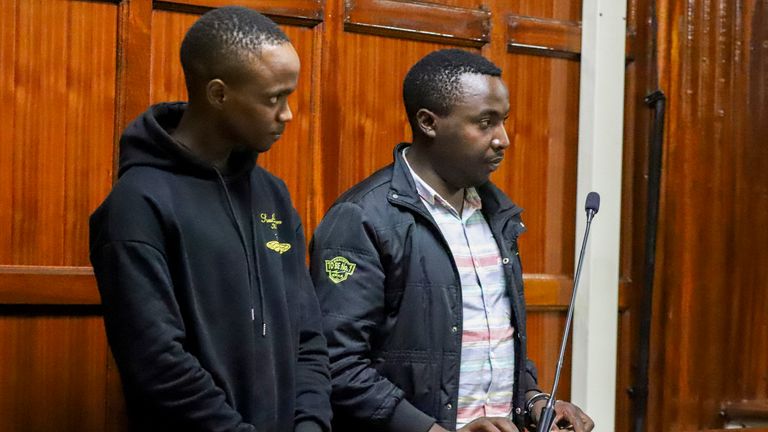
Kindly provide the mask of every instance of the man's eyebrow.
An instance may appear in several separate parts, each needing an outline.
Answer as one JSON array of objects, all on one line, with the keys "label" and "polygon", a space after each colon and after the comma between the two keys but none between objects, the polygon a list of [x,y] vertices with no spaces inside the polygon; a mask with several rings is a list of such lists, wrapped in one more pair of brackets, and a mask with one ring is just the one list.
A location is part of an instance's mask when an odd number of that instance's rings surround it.
[{"label": "man's eyebrow", "polygon": [[498,110],[494,109],[487,109],[485,110],[484,110],[478,114],[478,117],[482,116],[491,115],[503,117],[507,117],[509,115],[509,111],[502,112]]}]

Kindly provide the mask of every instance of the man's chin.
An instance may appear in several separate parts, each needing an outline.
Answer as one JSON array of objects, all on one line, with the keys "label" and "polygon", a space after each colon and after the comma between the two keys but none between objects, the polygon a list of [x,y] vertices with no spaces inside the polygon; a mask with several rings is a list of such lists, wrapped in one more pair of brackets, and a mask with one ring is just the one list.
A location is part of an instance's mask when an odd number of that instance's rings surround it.
[{"label": "man's chin", "polygon": [[243,151],[248,151],[253,152],[258,154],[263,153],[269,151],[275,142],[276,141],[268,141],[264,142],[248,145],[241,146]]}]

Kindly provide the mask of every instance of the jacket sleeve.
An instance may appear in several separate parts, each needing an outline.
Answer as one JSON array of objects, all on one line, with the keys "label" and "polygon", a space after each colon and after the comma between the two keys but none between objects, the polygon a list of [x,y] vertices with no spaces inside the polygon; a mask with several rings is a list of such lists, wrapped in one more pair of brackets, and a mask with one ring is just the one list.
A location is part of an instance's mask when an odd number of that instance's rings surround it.
[{"label": "jacket sleeve", "polygon": [[210,374],[202,367],[196,358],[184,349],[185,328],[175,296],[165,256],[162,251],[145,242],[122,240],[102,242],[91,251],[91,259],[101,295],[107,336],[127,391],[147,404],[161,410],[166,418],[174,423],[190,425],[206,431],[254,431],[254,426],[243,423],[241,415],[227,403],[224,393],[214,382]]},{"label": "jacket sleeve", "polygon": [[540,388],[537,381],[537,370],[532,360],[526,358],[526,370],[525,370],[522,389],[524,394],[530,391],[542,392]]},{"label": "jacket sleeve", "polygon": [[310,270],[318,295],[323,316],[323,326],[328,344],[333,389],[332,400],[334,411],[384,430],[396,431],[425,432],[434,424],[435,419],[420,411],[404,398],[404,392],[380,374],[372,365],[372,338],[376,330],[381,328],[384,320],[385,292],[385,273],[378,250],[375,229],[367,222],[364,212],[357,204],[345,202],[333,206],[317,229],[310,248]]},{"label": "jacket sleeve", "polygon": [[[300,320],[298,356],[296,378],[296,403],[295,432],[323,431],[328,432],[330,428],[331,413],[330,398],[331,388],[326,341],[322,333],[322,319],[319,306],[312,282],[306,267],[306,258],[305,239],[302,226],[298,222],[296,232],[297,258],[300,262],[296,264],[302,274],[300,278],[301,311]],[[299,217],[295,213],[294,218],[298,221]]]}]

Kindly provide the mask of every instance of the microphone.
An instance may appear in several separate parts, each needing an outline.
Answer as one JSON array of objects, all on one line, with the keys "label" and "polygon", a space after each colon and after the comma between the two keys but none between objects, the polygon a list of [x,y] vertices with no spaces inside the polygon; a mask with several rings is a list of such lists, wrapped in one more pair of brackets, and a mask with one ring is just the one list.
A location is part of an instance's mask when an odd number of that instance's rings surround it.
[{"label": "microphone", "polygon": [[596,215],[599,210],[600,202],[600,195],[596,192],[590,192],[587,196],[585,204],[585,210],[587,214],[587,219],[588,223],[591,222],[592,218]]},{"label": "microphone", "polygon": [[552,391],[546,405],[539,417],[537,428],[537,432],[550,432],[555,416],[554,407],[556,398],[555,395],[558,384],[563,363],[565,350],[572,322],[575,300],[586,247],[592,220],[599,210],[600,202],[600,197],[598,193],[594,192],[590,192],[586,197],[585,208],[587,220],[586,221],[586,227],[573,284],[572,295],[569,307],[563,336],[560,349]]}]

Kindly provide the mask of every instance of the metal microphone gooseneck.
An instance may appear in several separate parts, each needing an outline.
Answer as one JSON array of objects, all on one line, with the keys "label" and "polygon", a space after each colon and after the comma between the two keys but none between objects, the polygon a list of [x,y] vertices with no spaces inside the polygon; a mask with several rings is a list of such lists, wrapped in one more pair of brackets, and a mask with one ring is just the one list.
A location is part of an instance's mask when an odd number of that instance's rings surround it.
[{"label": "metal microphone gooseneck", "polygon": [[560,349],[558,362],[552,390],[549,398],[545,407],[540,415],[537,427],[537,432],[547,432],[551,430],[552,425],[554,418],[554,406],[556,398],[555,395],[558,385],[563,364],[565,351],[571,327],[577,290],[584,257],[592,220],[599,210],[600,202],[600,197],[598,193],[594,192],[590,192],[587,196],[585,205],[585,209],[587,216],[585,233],[582,244],[574,280],[571,299]]}]

